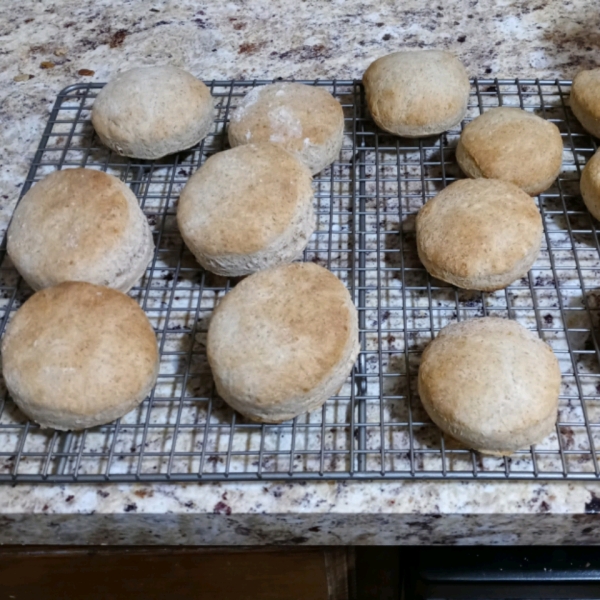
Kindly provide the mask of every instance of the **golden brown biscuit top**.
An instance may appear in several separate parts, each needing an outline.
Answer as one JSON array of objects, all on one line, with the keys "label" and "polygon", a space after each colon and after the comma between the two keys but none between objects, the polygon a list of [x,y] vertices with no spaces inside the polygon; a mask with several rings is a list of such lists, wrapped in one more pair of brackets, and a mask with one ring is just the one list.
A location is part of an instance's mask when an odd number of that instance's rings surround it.
[{"label": "golden brown biscuit top", "polygon": [[420,252],[424,252],[428,259],[440,269],[449,271],[457,276],[466,278],[486,273],[493,274],[506,272],[527,256],[533,246],[538,246],[542,233],[542,220],[534,200],[518,187],[505,181],[486,179],[467,179],[454,182],[444,189],[434,198],[428,201],[418,213],[416,227]]},{"label": "golden brown biscuit top", "polygon": [[305,212],[306,204],[312,201],[311,175],[308,169],[291,154],[279,146],[271,143],[243,145],[211,156],[187,183],[180,197],[177,215],[179,225],[184,235],[193,236],[195,249],[206,254],[249,254],[259,251],[285,233],[290,226],[296,214]]},{"label": "golden brown biscuit top", "polygon": [[310,391],[332,372],[343,360],[351,343],[352,319],[356,319],[356,313],[347,290],[340,280],[327,270],[312,263],[295,263],[257,273],[242,281],[225,297],[213,314],[208,335],[208,352],[211,365],[218,363],[222,378],[227,374],[227,385],[233,395],[255,395],[260,403],[266,405]]},{"label": "golden brown biscuit top", "polygon": [[82,282],[68,282],[37,292],[19,309],[10,322],[2,342],[2,357],[4,370],[14,379],[18,377],[18,382],[12,386],[31,403],[50,406],[56,411],[63,410],[84,415],[91,414],[136,395],[154,375],[158,358],[158,351],[155,334],[145,314],[136,302],[121,292],[105,287]]},{"label": "golden brown biscuit top", "polygon": [[545,177],[545,173],[556,174],[561,165],[563,148],[561,135],[556,125],[532,113],[518,108],[500,107],[488,110],[464,127],[459,143],[484,177],[492,179],[501,179],[509,181],[525,189],[529,187],[534,180]]}]

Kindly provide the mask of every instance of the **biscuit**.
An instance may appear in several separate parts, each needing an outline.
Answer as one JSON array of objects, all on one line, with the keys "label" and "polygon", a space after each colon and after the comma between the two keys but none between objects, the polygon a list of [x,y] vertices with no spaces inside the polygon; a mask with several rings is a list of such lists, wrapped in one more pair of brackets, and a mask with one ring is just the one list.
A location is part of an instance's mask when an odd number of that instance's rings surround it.
[{"label": "biscuit", "polygon": [[580,71],[573,80],[570,97],[570,105],[574,114],[586,131],[598,138],[600,137],[600,68]]},{"label": "biscuit", "polygon": [[465,174],[473,178],[484,178],[506,180],[518,186],[530,195],[536,195],[548,189],[561,171],[563,146],[560,133],[556,125],[532,113],[516,108],[499,107],[490,109],[465,126],[457,145],[456,156],[459,165]]},{"label": "biscuit", "polygon": [[275,143],[246,144],[214,155],[190,178],[181,194],[177,210],[178,225],[185,243],[205,269],[223,276],[240,276],[295,260],[300,257],[315,228],[316,219],[313,207],[312,177],[308,168],[293,155]]},{"label": "biscuit", "polygon": [[219,395],[233,408],[252,420],[270,423],[279,423],[320,407],[330,396],[337,393],[347,378],[358,355],[358,316],[347,289],[335,275],[314,263],[294,263],[256,273],[243,280],[221,301],[210,321],[207,343],[208,358]]},{"label": "biscuit", "polygon": [[310,170],[312,174],[318,173],[333,162],[339,155],[343,143],[344,115],[340,104],[325,88],[297,83],[281,82],[255,88],[249,91],[233,112],[229,125],[228,134],[231,148],[249,143],[270,142],[279,144],[297,156]]},{"label": "biscuit", "polygon": [[449,185],[420,209],[416,221],[417,249],[420,260],[432,276],[465,289],[492,291],[504,288],[527,273],[539,255],[543,231],[541,216],[533,199],[515,185],[500,180],[477,179],[473,180],[459,180]]},{"label": "biscuit", "polygon": [[418,376],[418,387],[421,400],[430,417],[442,430],[469,447],[486,454],[507,455],[540,442],[551,433],[556,423],[561,377],[558,362],[550,347],[536,335],[514,321],[498,318],[486,317],[451,324],[443,328],[423,353]]},{"label": "biscuit", "polygon": [[150,393],[158,373],[159,357],[155,333],[145,314],[136,302],[121,292],[105,287],[79,282],[67,282],[38,292],[25,302],[10,321],[2,342],[2,366],[7,387],[14,401],[25,414],[42,426],[62,430],[78,430],[111,422],[132,410]]},{"label": "biscuit", "polygon": [[120,155],[142,159],[155,159],[187,149],[199,143],[209,132],[214,120],[214,104],[209,88],[188,72],[172,66],[134,68],[122,73],[108,83],[99,93],[92,106],[92,123],[103,144]]},{"label": "biscuit", "polygon": [[420,51],[401,51],[386,55],[373,62],[362,77],[370,112],[376,124],[384,130],[403,137],[415,138],[435,135],[448,130],[460,123],[466,112],[470,89],[469,78],[462,63],[451,53],[435,50],[424,50]]},{"label": "biscuit", "polygon": [[31,287],[37,290],[66,281],[85,281],[114,288],[126,292],[141,278],[153,256],[154,246],[151,230],[134,194],[123,182],[103,172],[90,169],[78,168],[53,172],[32,187],[17,205],[8,232],[7,250],[16,268]]},{"label": "biscuit", "polygon": [[588,162],[583,169],[580,182],[581,193],[586,206],[591,214],[597,219],[600,219],[600,152],[597,151]]}]

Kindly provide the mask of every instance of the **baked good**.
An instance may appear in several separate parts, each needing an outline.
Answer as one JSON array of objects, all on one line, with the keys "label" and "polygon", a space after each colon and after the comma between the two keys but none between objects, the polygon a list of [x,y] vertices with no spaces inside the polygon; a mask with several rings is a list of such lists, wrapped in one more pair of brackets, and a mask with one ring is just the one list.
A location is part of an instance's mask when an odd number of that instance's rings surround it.
[{"label": "baked good", "polygon": [[438,134],[448,130],[460,123],[466,112],[470,88],[469,78],[462,63],[451,53],[437,50],[396,51],[376,60],[368,67],[363,77],[363,81],[369,110],[376,124],[384,130],[400,136],[415,138]]},{"label": "baked good", "polygon": [[583,199],[589,211],[596,219],[600,219],[600,151],[597,151],[588,162],[585,166],[582,173],[580,183],[580,188]]},{"label": "baked good", "polygon": [[331,272],[313,263],[292,263],[256,273],[240,282],[221,302],[213,313],[208,330],[207,352],[218,393],[233,408],[254,421],[278,423],[319,407],[344,384],[357,357],[359,349],[357,312],[346,288]]},{"label": "baked good", "polygon": [[557,177],[561,168],[563,147],[561,135],[556,125],[532,113],[516,108],[497,107],[487,111],[465,126],[457,145],[456,156],[459,165],[465,174],[473,178],[501,179],[515,184],[531,195],[536,195],[548,189]]},{"label": "baked good", "polygon": [[600,68],[580,71],[573,80],[570,97],[570,106],[575,116],[586,130],[596,137],[600,137]]},{"label": "baked good", "polygon": [[111,175],[91,169],[78,168],[53,172],[35,185],[26,193],[15,210],[8,232],[7,249],[13,263],[31,287],[37,290],[66,281],[86,281],[127,291],[141,278],[153,255],[154,247],[151,230],[134,194],[124,183]]},{"label": "baked good", "polygon": [[118,75],[100,91],[93,104],[91,117],[93,125],[103,144],[120,155],[142,159],[155,159],[190,148],[200,142],[209,133],[214,117],[214,104],[209,88],[187,71],[171,66],[133,68]]},{"label": "baked good", "polygon": [[155,382],[158,373],[159,357],[155,334],[145,314],[135,301],[117,290],[82,282],[66,282],[34,294],[16,313],[8,325],[2,343],[3,372],[7,387],[14,401],[25,414],[42,426],[62,430],[77,430],[111,422],[133,409],[148,395]]},{"label": "baked good", "polygon": [[295,260],[300,256],[315,228],[316,219],[313,207],[312,177],[308,168],[293,155],[276,144],[266,142],[242,146],[212,155],[190,179],[182,191],[177,208],[177,220],[183,239],[198,261],[205,269],[224,276],[239,276]]},{"label": "baked good", "polygon": [[417,249],[420,260],[432,276],[465,289],[492,291],[501,289],[525,275],[534,263],[540,252],[543,230],[540,213],[532,198],[515,185],[504,181],[488,179],[459,180],[449,185],[420,209],[416,221]]},{"label": "baked good", "polygon": [[507,455],[541,441],[551,432],[556,422],[561,378],[558,362],[550,347],[536,335],[514,321],[491,317],[487,317],[451,324],[443,328],[423,353],[418,376],[418,388],[422,403],[431,418],[441,429],[469,447],[485,454]]},{"label": "baked good", "polygon": [[151,230],[133,192],[117,178],[100,171],[80,168],[53,172],[32,187],[17,205],[8,232],[7,250],[16,268],[31,287],[37,290],[66,281],[86,281],[126,292],[141,278],[153,255],[154,247]]},{"label": "baked good", "polygon": [[325,88],[297,83],[282,82],[254,88],[249,91],[233,112],[229,125],[228,134],[230,145],[234,147],[249,143],[270,142],[277,143],[296,155],[310,170],[312,174],[316,174],[332,163],[339,155],[343,143],[344,115],[340,104]]}]

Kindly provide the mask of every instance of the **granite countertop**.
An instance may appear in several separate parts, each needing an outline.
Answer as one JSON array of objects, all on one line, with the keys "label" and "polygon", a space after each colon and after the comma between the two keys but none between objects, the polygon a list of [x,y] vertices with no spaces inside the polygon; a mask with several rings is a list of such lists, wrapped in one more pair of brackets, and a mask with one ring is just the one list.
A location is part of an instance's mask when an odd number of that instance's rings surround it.
[{"label": "granite countertop", "polygon": [[[256,0],[199,4],[192,0],[141,2],[25,0],[16,11],[6,2],[0,9],[0,228],[6,227],[57,92],[70,83],[108,80],[118,71],[136,66],[170,63],[187,69],[202,79],[307,78],[357,79],[375,57],[402,48],[445,48],[462,58],[471,76],[571,79],[579,68],[600,65],[600,16],[595,1],[496,0],[440,0],[426,8],[420,0],[305,2]],[[375,544],[420,543],[543,544],[596,543],[596,512],[600,511],[600,484],[592,482],[525,483],[521,482],[358,482],[184,484],[166,485],[24,485],[0,487],[0,543],[97,544]]]}]

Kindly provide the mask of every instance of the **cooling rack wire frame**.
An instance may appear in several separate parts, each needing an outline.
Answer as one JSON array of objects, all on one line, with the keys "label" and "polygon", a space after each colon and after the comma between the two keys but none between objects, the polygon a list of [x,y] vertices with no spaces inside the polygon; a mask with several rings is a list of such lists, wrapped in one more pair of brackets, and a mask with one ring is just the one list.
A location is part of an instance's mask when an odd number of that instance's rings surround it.
[{"label": "cooling rack wire frame", "polygon": [[[22,192],[55,169],[82,167],[100,169],[121,178],[136,194],[153,230],[157,251],[141,283],[130,292],[144,309],[156,331],[162,358],[157,386],[140,407],[113,424],[76,433],[43,430],[23,416],[3,389],[0,417],[0,482],[210,481],[241,480],[452,479],[599,479],[597,446],[600,441],[600,364],[599,360],[600,250],[596,226],[578,194],[581,169],[597,148],[594,140],[583,131],[568,107],[569,81],[474,79],[466,121],[497,105],[523,107],[557,124],[564,140],[563,170],[555,185],[537,199],[544,223],[544,240],[541,254],[528,276],[495,293],[464,292],[429,276],[417,258],[413,221],[420,206],[460,176],[454,155],[460,127],[436,137],[411,141],[379,132],[367,114],[362,86],[356,81],[303,81],[330,90],[345,110],[346,132],[339,160],[314,178],[318,224],[303,257],[328,268],[348,286],[359,312],[361,353],[347,384],[320,409],[280,425],[251,424],[230,410],[216,394],[205,356],[207,322],[212,310],[234,282],[203,271],[183,244],[175,223],[176,200],[187,179],[208,157],[226,147],[226,125],[232,110],[249,89],[271,81],[207,81],[217,104],[217,117],[209,137],[192,150],[152,162],[124,159],[101,146],[90,124],[90,108],[101,84],[73,85],[59,93]],[[416,378],[421,351],[446,323],[485,315],[512,318],[536,332],[551,345],[559,360],[563,378],[557,431],[542,443],[509,458],[481,457],[447,438],[430,422],[417,397]],[[31,292],[8,260],[5,241],[0,249],[1,334],[10,318]]]}]

